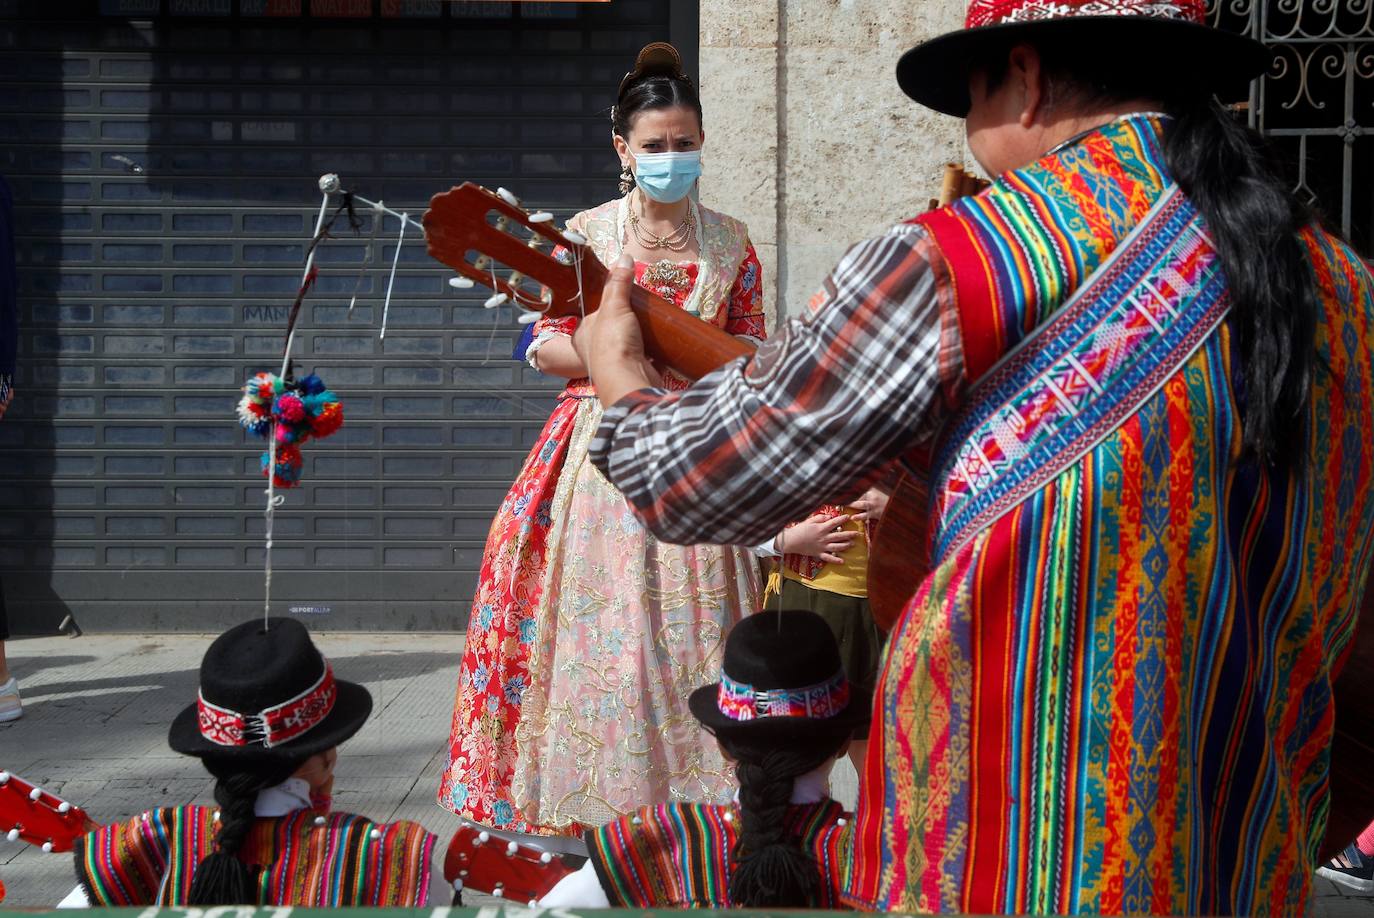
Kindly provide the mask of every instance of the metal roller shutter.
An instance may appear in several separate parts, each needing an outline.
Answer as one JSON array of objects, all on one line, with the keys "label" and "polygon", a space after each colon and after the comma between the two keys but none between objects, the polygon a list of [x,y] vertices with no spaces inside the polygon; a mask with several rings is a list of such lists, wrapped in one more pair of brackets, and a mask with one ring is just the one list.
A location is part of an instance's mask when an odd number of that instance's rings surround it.
[{"label": "metal roller shutter", "polygon": [[[0,559],[15,630],[48,630],[70,610],[87,630],[213,630],[261,611],[264,482],[258,469],[262,441],[247,438],[233,418],[239,387],[255,371],[275,368],[318,201],[317,176],[338,171],[349,189],[418,216],[432,194],[465,179],[506,186],[561,218],[613,194],[616,170],[604,108],[638,46],[669,36],[669,2],[620,0],[607,4],[438,3],[416,0],[236,0],[105,0],[45,14],[43,4],[11,3],[0,29],[0,156],[16,198],[23,330],[16,407],[1,423]],[[274,614],[311,614],[317,627],[449,630],[464,625],[488,523],[550,409],[556,384],[509,358],[517,329],[508,311],[497,328],[480,291],[456,295],[413,232],[403,247],[385,342],[376,334],[397,225],[389,220],[377,241],[351,236],[342,220],[320,253],[321,277],[305,306],[295,352],[297,373],[317,371],[344,400],[347,423],[336,436],[305,446],[304,484],[290,492],[276,519]],[[369,244],[372,260],[353,319],[345,308]]]}]

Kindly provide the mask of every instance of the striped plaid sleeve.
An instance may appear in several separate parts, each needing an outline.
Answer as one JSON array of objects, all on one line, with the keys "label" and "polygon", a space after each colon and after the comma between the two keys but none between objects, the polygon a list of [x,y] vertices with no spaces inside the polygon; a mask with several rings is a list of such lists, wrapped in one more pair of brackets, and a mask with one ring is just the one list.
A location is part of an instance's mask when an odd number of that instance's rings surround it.
[{"label": "striped plaid sleeve", "polygon": [[606,411],[591,450],[592,461],[620,489],[650,531],[665,541],[680,543],[756,544],[825,501],[845,497],[930,431],[942,386],[957,372],[958,346],[951,344],[953,300],[939,254],[923,227],[904,224],[850,249],[825,281],[818,308],[788,322],[782,334],[762,345],[750,360],[739,359],[677,394],[648,389],[630,394]]}]

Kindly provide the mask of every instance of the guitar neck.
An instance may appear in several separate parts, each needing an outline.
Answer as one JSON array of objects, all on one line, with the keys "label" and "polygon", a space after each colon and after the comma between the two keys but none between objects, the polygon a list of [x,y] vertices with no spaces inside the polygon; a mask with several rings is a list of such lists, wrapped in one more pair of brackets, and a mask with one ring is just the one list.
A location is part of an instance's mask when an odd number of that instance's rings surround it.
[{"label": "guitar neck", "polygon": [[[469,182],[434,197],[424,219],[429,254],[478,284],[489,287],[504,298],[549,316],[577,316],[597,310],[608,273],[583,239],[572,233],[575,243],[553,228],[546,213],[539,220],[519,207],[509,192],[504,198]],[[712,325],[681,310],[663,298],[635,285],[631,294],[631,306],[640,320],[647,355],[690,379],[699,378],[737,357],[749,354],[753,348]],[[545,249],[551,245],[582,254],[575,267]],[[507,280],[497,276],[497,265],[512,272]],[[528,289],[529,281],[544,286],[543,291]],[[517,237],[516,229],[529,236]]]},{"label": "guitar neck", "polygon": [[631,287],[630,304],[640,323],[646,353],[656,361],[670,367],[690,380],[699,379],[734,359],[752,353],[754,349],[751,345],[688,313],[649,290],[635,285]]}]

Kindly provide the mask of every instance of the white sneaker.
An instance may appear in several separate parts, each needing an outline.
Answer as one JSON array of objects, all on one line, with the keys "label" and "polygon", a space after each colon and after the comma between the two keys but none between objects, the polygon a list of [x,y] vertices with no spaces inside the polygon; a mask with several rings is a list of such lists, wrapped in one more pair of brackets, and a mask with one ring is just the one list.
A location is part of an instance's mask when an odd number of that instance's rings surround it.
[{"label": "white sneaker", "polygon": [[0,723],[13,721],[22,717],[23,709],[16,677],[11,677],[8,682],[0,685]]}]

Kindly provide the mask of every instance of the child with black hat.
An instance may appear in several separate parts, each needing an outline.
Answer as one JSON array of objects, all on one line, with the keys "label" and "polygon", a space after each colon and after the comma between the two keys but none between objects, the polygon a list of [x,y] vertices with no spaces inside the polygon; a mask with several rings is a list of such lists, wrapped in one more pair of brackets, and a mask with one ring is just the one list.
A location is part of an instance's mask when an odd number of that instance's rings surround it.
[{"label": "child with black hat", "polygon": [[830,626],[812,611],[772,611],[748,616],[732,629],[725,647],[720,680],[692,692],[689,708],[734,763],[739,784],[737,802],[729,806],[679,802],[646,807],[586,833],[589,861],[582,870],[567,877],[539,902],[541,906],[713,908],[770,907],[838,907],[840,850],[848,815],[829,795],[829,772],[855,733],[869,722],[868,697],[851,691]]},{"label": "child with black hat", "polygon": [[168,735],[174,751],[198,757],[215,779],[216,807],[189,805],[151,810],[121,824],[102,827],[75,843],[75,867],[80,884],[63,906],[295,905],[312,907],[449,905],[453,892],[432,865],[436,837],[409,821],[386,825],[328,809],[337,747],[363,727],[373,704],[366,687],[337,679],[302,624],[287,618],[241,624],[216,638],[202,660],[198,698],[175,718]]}]

